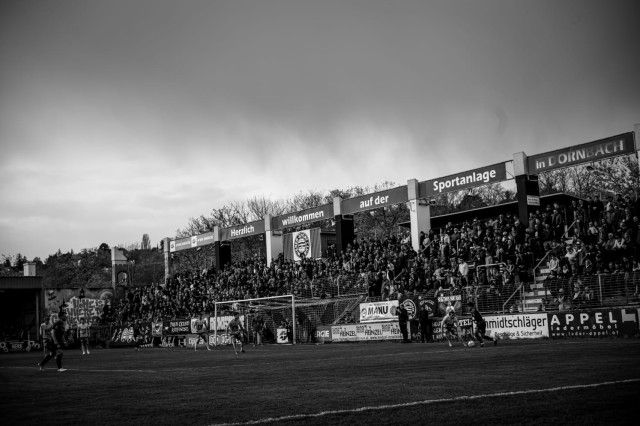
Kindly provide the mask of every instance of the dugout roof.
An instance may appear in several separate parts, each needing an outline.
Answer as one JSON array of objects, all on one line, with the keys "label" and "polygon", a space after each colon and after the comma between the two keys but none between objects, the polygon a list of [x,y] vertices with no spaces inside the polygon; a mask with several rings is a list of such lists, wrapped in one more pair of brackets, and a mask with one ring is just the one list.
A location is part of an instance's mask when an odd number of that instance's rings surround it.
[{"label": "dugout roof", "polygon": [[42,277],[37,276],[33,277],[15,276],[17,277],[0,277],[0,290],[15,289],[33,289],[42,290]]}]

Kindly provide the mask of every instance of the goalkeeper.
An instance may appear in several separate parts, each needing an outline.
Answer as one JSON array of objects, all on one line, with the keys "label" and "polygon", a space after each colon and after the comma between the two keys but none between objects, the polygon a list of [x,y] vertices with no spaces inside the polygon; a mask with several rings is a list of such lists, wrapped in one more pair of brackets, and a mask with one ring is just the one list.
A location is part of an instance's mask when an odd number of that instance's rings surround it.
[{"label": "goalkeeper", "polygon": [[230,321],[227,327],[227,333],[229,336],[234,349],[235,354],[238,355],[236,343],[238,343],[240,348],[240,352],[244,353],[243,342],[243,338],[245,330],[239,318],[240,314],[236,311],[234,314],[234,319]]}]

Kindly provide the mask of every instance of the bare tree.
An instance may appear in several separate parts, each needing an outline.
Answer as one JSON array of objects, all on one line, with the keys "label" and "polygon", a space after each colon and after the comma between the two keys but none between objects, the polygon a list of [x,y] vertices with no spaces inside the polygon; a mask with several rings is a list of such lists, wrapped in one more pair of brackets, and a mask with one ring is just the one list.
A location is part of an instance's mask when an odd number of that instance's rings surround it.
[{"label": "bare tree", "polygon": [[249,219],[254,220],[259,220],[269,213],[275,216],[283,214],[286,210],[285,203],[281,201],[268,199],[263,196],[261,197],[254,197],[249,199],[246,204],[249,214]]},{"label": "bare tree", "polygon": [[295,195],[286,201],[286,212],[293,212],[307,209],[317,207],[327,203],[326,197],[328,196],[316,191],[309,191],[305,193],[299,193]]}]

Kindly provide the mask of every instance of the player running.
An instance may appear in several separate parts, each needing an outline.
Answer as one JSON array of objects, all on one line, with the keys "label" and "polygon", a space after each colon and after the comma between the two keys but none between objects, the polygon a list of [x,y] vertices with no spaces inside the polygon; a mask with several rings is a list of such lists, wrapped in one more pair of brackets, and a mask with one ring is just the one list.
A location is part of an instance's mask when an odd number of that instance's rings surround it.
[{"label": "player running", "polygon": [[195,329],[198,336],[194,344],[194,351],[197,351],[197,346],[201,338],[204,343],[205,343],[207,350],[211,350],[209,345],[208,338],[208,333],[206,332],[207,328],[207,322],[201,314],[198,319],[194,322]]},{"label": "player running", "polygon": [[50,338],[47,342],[47,353],[43,360],[37,364],[41,372],[44,371],[44,367],[49,360],[54,357],[55,352],[56,363],[58,368],[58,372],[68,371],[62,367],[63,350],[65,327],[66,313],[63,311],[59,313],[59,319],[53,323],[50,332]]},{"label": "player running", "polygon": [[469,302],[468,305],[472,310],[472,314],[473,320],[475,324],[475,331],[473,335],[480,343],[480,347],[484,347],[484,340],[493,341],[494,345],[497,345],[497,338],[492,338],[486,334],[486,322],[478,310],[473,302]]},{"label": "player running", "polygon": [[227,332],[230,338],[236,355],[238,355],[237,347],[236,346],[236,341],[240,346],[240,352],[244,353],[243,342],[243,335],[245,331],[243,326],[239,318],[240,314],[236,311],[234,314],[234,319],[230,321],[227,327]]},{"label": "player running", "polygon": [[80,342],[82,351],[82,355],[90,354],[88,340],[89,338],[90,324],[87,323],[85,317],[80,317],[80,322],[77,327],[77,336]]},{"label": "player running", "polygon": [[459,341],[464,345],[459,335],[458,330],[458,322],[456,318],[454,310],[448,310],[446,314],[443,318],[441,322],[441,329],[444,336],[448,342],[449,347],[452,347],[451,338]]}]

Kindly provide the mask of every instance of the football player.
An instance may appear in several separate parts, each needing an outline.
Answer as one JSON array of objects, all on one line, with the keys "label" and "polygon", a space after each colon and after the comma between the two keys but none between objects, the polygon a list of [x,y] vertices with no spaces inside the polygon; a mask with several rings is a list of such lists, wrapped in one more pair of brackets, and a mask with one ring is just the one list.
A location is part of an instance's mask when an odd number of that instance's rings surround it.
[{"label": "football player", "polygon": [[230,321],[227,327],[227,332],[230,338],[236,355],[238,355],[236,344],[237,342],[240,348],[240,352],[244,353],[243,342],[243,336],[245,331],[243,326],[239,318],[240,314],[236,311],[234,314],[234,319]]},{"label": "football player", "polygon": [[452,347],[451,339],[453,339],[461,341],[464,347],[464,344],[461,339],[458,332],[458,322],[456,318],[454,310],[448,310],[446,314],[443,318],[441,322],[441,329],[444,336],[448,342],[449,347]]},{"label": "football player", "polygon": [[492,338],[486,335],[486,322],[478,310],[473,302],[469,302],[468,305],[471,309],[472,317],[475,324],[475,331],[473,335],[480,343],[480,347],[484,347],[484,340],[492,341],[497,346],[497,338]]},{"label": "football player", "polygon": [[37,364],[37,365],[42,372],[46,363],[55,356],[58,372],[63,372],[68,370],[63,368],[62,364],[64,341],[65,326],[66,316],[66,312],[62,311],[58,315],[59,319],[53,323],[50,332],[51,339],[47,343],[47,353],[43,360]]},{"label": "football player", "polygon": [[194,322],[196,332],[198,336],[194,344],[194,351],[197,351],[197,346],[201,338],[204,343],[205,343],[207,350],[211,350],[209,344],[208,339],[208,335],[206,331],[207,329],[207,322],[201,314],[198,319]]}]

